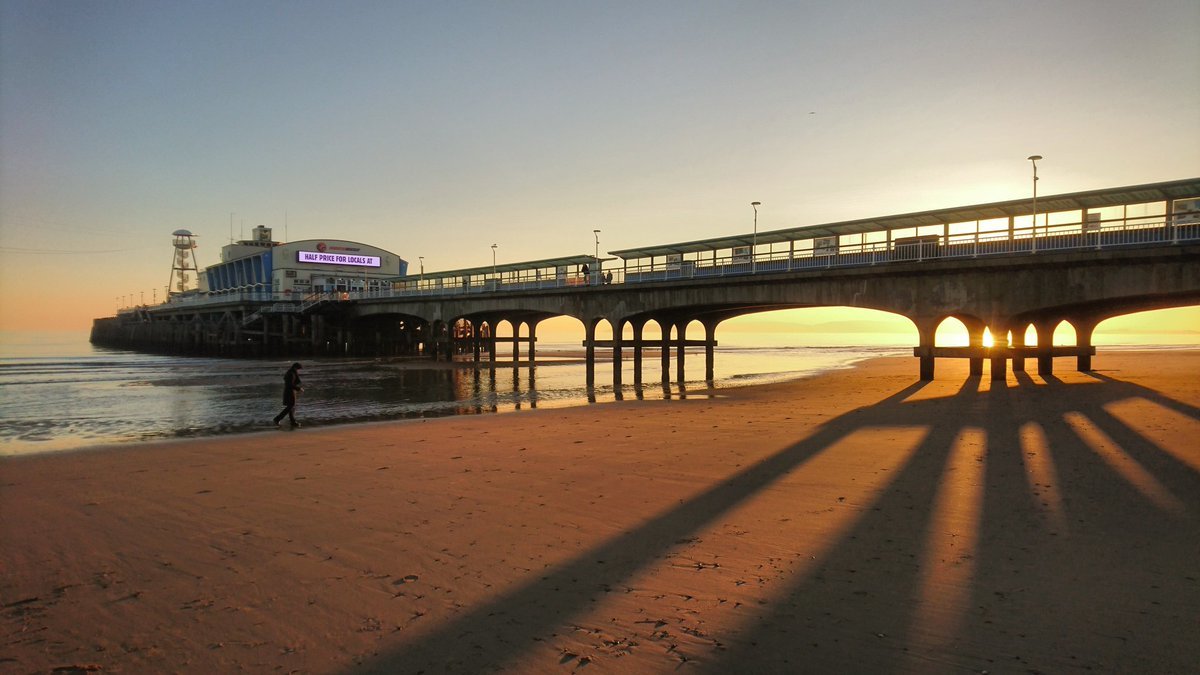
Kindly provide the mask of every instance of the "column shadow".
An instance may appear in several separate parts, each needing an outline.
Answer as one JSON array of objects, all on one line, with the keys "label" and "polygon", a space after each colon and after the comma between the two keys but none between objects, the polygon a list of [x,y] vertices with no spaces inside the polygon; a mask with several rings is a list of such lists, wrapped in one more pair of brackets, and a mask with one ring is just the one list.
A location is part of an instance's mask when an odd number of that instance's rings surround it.
[{"label": "column shadow", "polygon": [[[825,423],[809,437],[715,485],[698,496],[667,511],[632,530],[584,552],[539,578],[520,584],[495,599],[447,623],[419,643],[405,645],[349,670],[354,673],[395,673],[450,668],[464,673],[495,669],[515,659],[537,639],[589,608],[599,588],[619,585],[659,559],[680,540],[688,538],[810,458],[867,423],[876,407],[888,410],[926,385],[919,381],[872,406],[861,408]],[[469,641],[476,649],[456,650],[452,645]],[[579,584],[576,580],[588,579],[591,583]]]},{"label": "column shadow", "polygon": [[[1014,390],[994,384],[988,392],[958,394],[957,399],[896,405],[914,423],[933,423],[932,432],[884,495],[814,568],[771,602],[771,610],[741,630],[729,649],[699,669],[707,673],[746,672],[1058,672],[1088,670],[1104,672],[1186,672],[1200,660],[1194,633],[1198,587],[1193,564],[1200,554],[1200,473],[1106,411],[1108,403],[1138,396],[1198,419],[1194,407],[1133,383],[1102,377],[1100,384],[1035,383],[1025,375]],[[929,584],[928,555],[934,521],[934,496],[955,435],[962,429],[980,429],[987,439],[978,523],[972,535],[977,544],[949,566],[972,569],[966,588]],[[1123,454],[1178,500],[1180,510],[1166,509],[1132,484],[1070,420],[1086,419],[1108,436]],[[937,605],[961,591],[969,598],[951,620],[952,629],[935,632],[921,620],[920,602],[952,614],[955,609]],[[1029,466],[1036,455],[1055,466],[1057,479],[1053,484],[1034,482]],[[1021,431],[1031,424],[1047,439],[1046,447],[1033,447]],[[1054,491],[1066,517],[1060,522],[1049,516],[1047,500]]]},{"label": "column shadow", "polygon": [[[915,451],[877,498],[816,563],[757,611],[756,618],[720,637],[719,647],[687,664],[704,672],[936,672],[988,671],[1051,672],[1084,668],[1130,670],[1151,662],[1160,673],[1184,669],[1200,660],[1200,644],[1193,639],[1197,585],[1192,563],[1200,552],[1200,473],[1106,411],[1107,403],[1139,396],[1199,420],[1195,407],[1144,387],[1111,378],[1076,385],[1052,381],[1039,385],[1020,375],[1014,390],[999,382],[980,392],[981,378],[974,375],[954,395],[909,401],[925,384],[917,382],[880,401],[826,421],[805,438],[718,483],[702,493],[443,624],[419,642],[403,644],[348,671],[355,673],[442,671],[475,672],[512,667],[531,646],[590,609],[597,596],[652,567],[680,541],[693,537],[826,449],[860,430],[878,427],[915,427],[927,430]],[[967,601],[935,631],[924,625],[918,603],[937,609],[939,587],[926,565],[934,522],[954,443],[965,430],[985,436],[978,522],[969,534],[976,543],[960,562],[971,570],[959,588],[946,589]],[[1068,421],[1086,418],[1180,503],[1177,511],[1163,511]],[[1045,485],[1031,479],[1030,464],[1034,456],[1055,466],[1057,479]],[[1048,520],[1043,502],[1053,490],[1067,517],[1061,523]],[[1046,447],[1033,448],[1023,434],[1029,424],[1046,436]]]}]

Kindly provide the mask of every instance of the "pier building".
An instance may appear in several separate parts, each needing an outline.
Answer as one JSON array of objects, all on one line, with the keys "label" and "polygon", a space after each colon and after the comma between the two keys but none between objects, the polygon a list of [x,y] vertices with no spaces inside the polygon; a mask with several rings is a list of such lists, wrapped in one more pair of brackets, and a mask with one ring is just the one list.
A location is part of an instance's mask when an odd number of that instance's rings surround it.
[{"label": "pier building", "polygon": [[272,228],[258,226],[253,229],[251,238],[221,247],[221,262],[204,270],[205,289],[208,297],[250,294],[262,296],[264,300],[300,298],[316,293],[347,293],[375,295],[391,287],[390,279],[407,273],[407,262],[394,253],[369,245],[338,239],[305,240],[283,243],[272,240]]}]

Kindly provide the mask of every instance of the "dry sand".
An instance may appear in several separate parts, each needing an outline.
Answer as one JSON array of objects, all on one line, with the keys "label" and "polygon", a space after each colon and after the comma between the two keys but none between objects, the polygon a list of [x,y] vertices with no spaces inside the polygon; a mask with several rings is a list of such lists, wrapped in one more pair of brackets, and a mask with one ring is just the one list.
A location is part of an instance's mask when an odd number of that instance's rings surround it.
[{"label": "dry sand", "polygon": [[3,623],[0,671],[406,673],[551,672],[698,673],[851,672],[1197,672],[1200,645],[1200,351],[1174,353],[1100,353],[1095,374],[1074,373],[1067,358],[1056,361],[1059,377],[1013,376],[1002,386],[966,375],[965,362],[938,361],[938,381],[920,385],[914,359],[883,359],[817,378],[672,401],[617,403],[507,414],[277,432],[12,459],[0,461],[0,601]]}]

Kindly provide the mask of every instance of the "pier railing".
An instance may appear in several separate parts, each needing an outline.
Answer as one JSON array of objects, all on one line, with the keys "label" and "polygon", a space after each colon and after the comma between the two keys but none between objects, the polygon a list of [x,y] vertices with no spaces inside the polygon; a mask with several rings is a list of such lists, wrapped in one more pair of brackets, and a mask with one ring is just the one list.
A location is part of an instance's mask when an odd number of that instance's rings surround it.
[{"label": "pier railing", "polygon": [[351,293],[351,299],[379,297],[449,296],[467,294],[642,283],[784,273],[804,270],[920,263],[933,260],[1035,255],[1042,253],[1172,245],[1200,241],[1200,222],[1169,221],[1160,217],[1083,223],[1040,224],[1036,227],[983,231],[922,234],[883,241],[838,242],[818,248],[814,239],[792,242],[801,246],[782,251],[705,257],[689,260],[660,260],[604,270],[594,270],[586,275],[533,279],[485,278],[452,286],[427,283],[408,288],[398,288],[371,295]]},{"label": "pier railing", "polygon": [[1025,229],[941,235],[925,235],[887,241],[840,244],[822,249],[810,248],[771,252],[755,255],[714,257],[703,260],[646,264],[627,267],[621,271],[621,283],[634,283],[767,274],[815,269],[873,266],[900,263],[909,264],[935,260],[1030,255],[1042,253],[1169,245],[1200,241],[1200,222],[1175,227],[1161,221],[1104,227],[1096,224],[1081,229],[1079,224],[1051,225]]}]

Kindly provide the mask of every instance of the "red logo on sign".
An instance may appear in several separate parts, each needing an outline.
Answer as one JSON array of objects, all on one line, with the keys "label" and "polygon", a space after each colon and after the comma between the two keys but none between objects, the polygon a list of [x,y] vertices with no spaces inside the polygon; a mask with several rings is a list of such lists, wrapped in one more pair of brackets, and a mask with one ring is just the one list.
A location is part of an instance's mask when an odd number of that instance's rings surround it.
[{"label": "red logo on sign", "polygon": [[319,252],[325,252],[327,248],[326,244],[323,242],[319,242],[316,247]]}]

